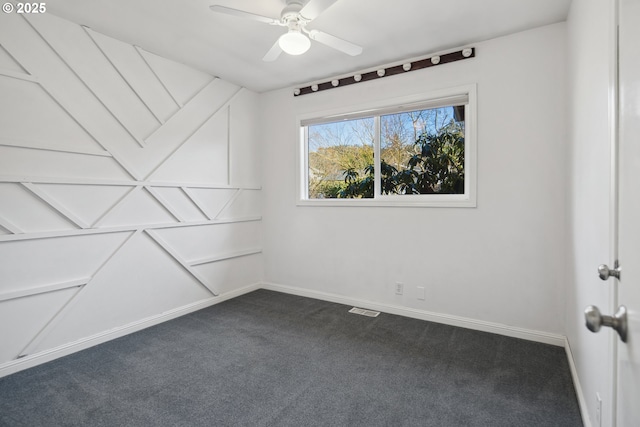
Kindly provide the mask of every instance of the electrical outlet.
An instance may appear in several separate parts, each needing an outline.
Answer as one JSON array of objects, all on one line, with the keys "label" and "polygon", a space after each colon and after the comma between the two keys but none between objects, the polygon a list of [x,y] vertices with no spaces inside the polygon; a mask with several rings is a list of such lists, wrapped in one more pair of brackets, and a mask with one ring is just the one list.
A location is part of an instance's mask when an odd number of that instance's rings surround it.
[{"label": "electrical outlet", "polygon": [[417,286],[417,299],[420,300],[425,300],[425,287],[419,286]]},{"label": "electrical outlet", "polygon": [[596,393],[596,420],[595,427],[601,427],[602,423],[602,400],[599,394],[600,393]]},{"label": "electrical outlet", "polygon": [[403,283],[399,282],[396,282],[395,289],[396,296],[397,295],[403,295],[403,287],[404,289]]}]

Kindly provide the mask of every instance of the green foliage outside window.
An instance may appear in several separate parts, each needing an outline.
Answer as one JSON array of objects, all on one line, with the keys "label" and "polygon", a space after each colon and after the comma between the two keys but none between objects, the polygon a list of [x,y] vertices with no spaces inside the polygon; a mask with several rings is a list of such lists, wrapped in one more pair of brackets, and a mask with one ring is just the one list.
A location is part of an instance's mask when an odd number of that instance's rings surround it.
[{"label": "green foliage outside window", "polygon": [[[414,143],[415,153],[409,157],[406,168],[399,169],[381,160],[381,192],[386,195],[393,194],[464,194],[464,130],[462,124],[453,122],[440,129],[437,134],[422,133]],[[372,198],[374,194],[374,164],[372,163],[363,168],[348,168],[345,172],[344,182],[334,186],[333,191],[325,197],[352,198]]]},{"label": "green foliage outside window", "polygon": [[[464,106],[455,106],[432,109],[410,111],[379,116],[375,125],[374,117],[309,126],[309,198],[374,198],[376,165],[380,166],[381,195],[464,194],[465,131]],[[375,139],[379,137],[380,159],[374,159]],[[376,126],[380,129],[376,138]]]}]

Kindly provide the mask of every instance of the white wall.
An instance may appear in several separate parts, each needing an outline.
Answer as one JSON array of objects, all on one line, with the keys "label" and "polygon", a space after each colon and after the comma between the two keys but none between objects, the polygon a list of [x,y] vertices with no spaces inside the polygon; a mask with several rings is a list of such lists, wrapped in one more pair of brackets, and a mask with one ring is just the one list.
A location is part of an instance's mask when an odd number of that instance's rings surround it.
[{"label": "white wall", "polygon": [[262,279],[261,233],[260,158],[255,136],[257,94],[48,14],[31,16],[0,14],[0,310],[0,374],[23,368],[44,354],[55,356],[67,351],[227,298],[255,287]]},{"label": "white wall", "polygon": [[596,305],[606,314],[614,312],[612,294],[613,281],[603,282],[597,276],[597,265],[604,263],[612,265],[613,256],[610,252],[610,144],[608,99],[611,80],[612,31],[613,2],[596,0],[573,1],[568,20],[568,50],[569,58],[568,79],[569,95],[568,102],[570,137],[568,212],[568,234],[566,332],[574,358],[590,420],[596,426],[596,392],[603,398],[602,426],[611,425],[612,417],[611,397],[612,378],[611,369],[613,357],[610,350],[615,334],[604,331],[598,334],[591,333],[584,326],[583,309],[589,305]]},{"label": "white wall", "polygon": [[[264,236],[264,281],[298,290],[471,319],[568,336],[591,420],[595,420],[595,392],[604,398],[603,426],[611,419],[609,334],[592,335],[584,328],[581,311],[589,303],[611,311],[611,290],[594,275],[597,264],[609,261],[609,173],[608,116],[610,1],[574,1],[568,22],[476,44],[477,58],[294,99],[291,89],[257,94],[47,14],[28,18],[0,13],[0,323],[12,327],[0,329],[0,374],[18,369],[25,360],[97,340],[115,330],[123,333],[172,313],[179,313],[241,293],[261,281],[261,232]],[[436,90],[471,83],[478,84],[478,208],[368,208],[296,207],[295,198],[296,115]],[[405,283],[405,295],[398,296],[392,291],[396,280]],[[416,300],[415,286],[426,287],[426,301]],[[264,168],[263,207],[260,202],[261,164]]]},{"label": "white wall", "polygon": [[[565,248],[566,150],[567,129],[565,103],[565,24],[557,24],[477,44],[477,57],[464,61],[294,98],[291,90],[274,91],[260,96],[264,112],[261,130],[264,143],[264,248],[266,281],[304,291],[325,293],[355,299],[557,334],[564,334],[564,292],[563,269]],[[401,208],[297,207],[295,203],[295,155],[297,140],[296,115],[442,89],[477,82],[478,92],[478,208]],[[404,282],[405,293],[401,296],[394,295],[394,282]],[[415,286],[426,287],[426,301],[417,300]]]}]

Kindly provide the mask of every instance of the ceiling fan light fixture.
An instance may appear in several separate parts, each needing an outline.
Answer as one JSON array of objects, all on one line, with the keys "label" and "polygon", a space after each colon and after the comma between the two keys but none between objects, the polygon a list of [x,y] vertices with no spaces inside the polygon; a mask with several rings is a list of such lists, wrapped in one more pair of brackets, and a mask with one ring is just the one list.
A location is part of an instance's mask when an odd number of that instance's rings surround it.
[{"label": "ceiling fan light fixture", "polygon": [[279,38],[278,43],[281,49],[288,54],[293,55],[299,55],[304,53],[310,48],[311,44],[310,39],[303,34],[299,31],[295,30],[291,30],[284,34]]}]

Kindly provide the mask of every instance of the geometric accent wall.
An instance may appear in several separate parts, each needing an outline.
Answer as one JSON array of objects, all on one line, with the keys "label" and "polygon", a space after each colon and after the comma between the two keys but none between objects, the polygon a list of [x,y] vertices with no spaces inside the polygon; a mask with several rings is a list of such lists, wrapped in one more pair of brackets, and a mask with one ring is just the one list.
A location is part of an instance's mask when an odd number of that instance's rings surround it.
[{"label": "geometric accent wall", "polygon": [[255,134],[256,94],[212,76],[46,13],[41,15],[0,14],[0,308],[0,366],[15,359],[64,346],[159,315],[259,283],[262,277],[259,147]]}]

